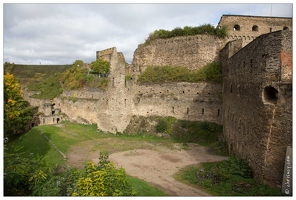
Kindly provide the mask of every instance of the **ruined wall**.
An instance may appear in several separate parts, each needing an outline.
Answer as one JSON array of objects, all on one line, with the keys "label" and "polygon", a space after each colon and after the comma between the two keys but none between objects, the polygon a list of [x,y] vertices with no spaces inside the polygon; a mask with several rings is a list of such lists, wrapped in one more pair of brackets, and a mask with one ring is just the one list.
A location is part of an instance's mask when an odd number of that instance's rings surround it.
[{"label": "ruined wall", "polygon": [[[290,78],[292,71],[292,35],[291,31],[280,31],[260,36],[235,54],[229,58],[227,62],[222,62],[223,66],[223,130],[225,138],[229,145],[229,151],[237,154],[248,161],[250,166],[254,171],[256,178],[263,182],[275,187],[280,187],[283,174],[286,147],[292,145],[292,83]],[[230,46],[226,46],[220,54],[226,56]]]},{"label": "ruined wall", "polygon": [[184,66],[190,69],[198,69],[206,64],[218,59],[219,52],[223,47],[225,43],[223,39],[209,35],[197,35],[193,36],[187,36],[177,37],[166,39],[157,39],[152,41],[148,44],[140,44],[134,53],[133,63],[132,63],[136,70],[140,70],[140,72],[144,70],[145,66],[154,65],[162,66],[166,65],[171,66]]},{"label": "ruined wall", "polygon": [[147,85],[138,85],[133,88],[133,95],[134,107],[133,114],[141,116],[172,116],[178,119],[182,119],[192,121],[203,121],[214,122],[221,124],[222,101],[221,90],[221,84],[207,83],[181,83],[170,83]]},{"label": "ruined wall", "polygon": [[233,41],[231,40],[241,39],[243,42],[243,46],[247,45],[257,37],[263,34],[281,30],[292,30],[292,18],[276,17],[251,16],[239,15],[222,15],[217,27],[227,26],[228,35],[226,38],[227,41]]}]

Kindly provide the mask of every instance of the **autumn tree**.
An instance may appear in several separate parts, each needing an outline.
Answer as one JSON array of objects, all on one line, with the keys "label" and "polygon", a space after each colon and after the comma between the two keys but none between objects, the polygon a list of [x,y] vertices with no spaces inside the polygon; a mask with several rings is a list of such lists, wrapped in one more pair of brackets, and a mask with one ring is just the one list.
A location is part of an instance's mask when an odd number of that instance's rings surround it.
[{"label": "autumn tree", "polygon": [[5,136],[8,136],[14,134],[12,133],[22,132],[28,124],[31,119],[32,119],[33,111],[28,102],[24,100],[20,86],[13,76],[13,74],[7,73],[4,76],[4,132]]}]

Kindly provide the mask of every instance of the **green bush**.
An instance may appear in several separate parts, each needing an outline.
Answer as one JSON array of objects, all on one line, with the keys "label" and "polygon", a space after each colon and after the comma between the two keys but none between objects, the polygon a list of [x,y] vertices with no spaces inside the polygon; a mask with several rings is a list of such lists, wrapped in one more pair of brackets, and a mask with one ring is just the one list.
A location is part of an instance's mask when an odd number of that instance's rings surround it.
[{"label": "green bush", "polygon": [[46,171],[42,168],[44,168],[44,164],[40,161],[40,157],[33,154],[26,158],[22,156],[20,151],[22,147],[16,147],[10,152],[6,148],[4,152],[4,196],[26,196],[31,194],[35,186],[41,183],[45,180],[47,176]]},{"label": "green bush", "polygon": [[223,38],[226,36],[227,36],[227,28],[225,27],[220,28],[218,27],[215,28],[215,27],[209,24],[206,24],[195,27],[185,26],[183,29],[179,27],[177,27],[170,31],[168,30],[162,30],[164,29],[155,30],[152,34],[151,32],[145,42],[145,44],[149,44],[151,41],[159,38],[163,39],[180,36],[184,36],[202,34],[207,34]]},{"label": "green bush", "polygon": [[74,191],[72,194],[74,196],[134,196],[135,192],[133,191],[131,183],[127,180],[127,176],[123,168],[116,169],[113,163],[108,162],[108,154],[105,153],[104,155],[100,155],[101,161],[104,163],[101,163],[97,166],[91,162],[86,163],[82,177],[77,180]]},{"label": "green bush", "polygon": [[109,74],[110,72],[110,64],[109,62],[104,60],[101,58],[99,58],[99,59],[95,61],[90,64],[90,68],[95,72],[103,74]]},{"label": "green bush", "polygon": [[89,78],[87,78],[88,70],[85,68],[83,68],[83,61],[79,60],[76,60],[71,68],[62,73],[60,80],[62,83],[62,87],[65,89],[70,90],[80,88],[84,86]]}]

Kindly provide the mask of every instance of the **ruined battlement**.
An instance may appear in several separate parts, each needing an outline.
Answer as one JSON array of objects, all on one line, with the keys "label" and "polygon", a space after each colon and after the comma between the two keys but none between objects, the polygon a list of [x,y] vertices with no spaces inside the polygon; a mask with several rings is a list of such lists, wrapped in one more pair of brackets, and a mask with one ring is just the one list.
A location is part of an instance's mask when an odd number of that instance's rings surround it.
[{"label": "ruined battlement", "polygon": [[104,49],[106,50],[101,50],[96,52],[96,59],[99,60],[97,59],[101,58],[109,62],[110,62],[111,56],[114,51],[116,51],[116,47],[111,47],[113,48]]}]

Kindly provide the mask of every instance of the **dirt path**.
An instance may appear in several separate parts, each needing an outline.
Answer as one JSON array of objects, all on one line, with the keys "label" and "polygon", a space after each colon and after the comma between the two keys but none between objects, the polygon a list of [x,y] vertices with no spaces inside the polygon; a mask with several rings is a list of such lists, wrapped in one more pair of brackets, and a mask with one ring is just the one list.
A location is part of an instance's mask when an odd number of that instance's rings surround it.
[{"label": "dirt path", "polygon": [[[162,190],[171,196],[208,196],[210,195],[200,190],[176,181],[172,176],[180,169],[186,166],[196,164],[203,162],[221,161],[227,158],[225,157],[209,154],[205,147],[197,146],[193,144],[189,145],[188,149],[184,150],[181,145],[175,144],[173,148],[169,148],[165,146],[157,145],[147,148],[136,149],[120,152],[109,153],[109,160],[113,162],[118,167],[123,167],[128,175],[139,178],[153,185]],[[70,150],[67,156],[69,165],[75,165],[81,168],[84,161],[91,160],[97,164],[98,160],[99,151],[90,151],[83,147],[77,147],[77,148]]]}]

